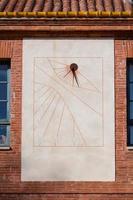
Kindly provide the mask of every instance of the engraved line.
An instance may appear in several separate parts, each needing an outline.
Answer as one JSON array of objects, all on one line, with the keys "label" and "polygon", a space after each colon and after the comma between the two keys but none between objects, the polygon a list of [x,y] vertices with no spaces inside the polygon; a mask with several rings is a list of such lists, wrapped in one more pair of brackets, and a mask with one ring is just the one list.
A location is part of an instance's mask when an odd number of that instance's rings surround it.
[{"label": "engraved line", "polygon": [[73,123],[73,146],[75,146],[75,124],[73,119],[72,117]]},{"label": "engraved line", "polygon": [[[90,145],[86,147],[95,147],[95,146],[91,146]],[[64,147],[64,146],[60,146],[60,147]],[[69,146],[69,147],[72,147],[72,146]],[[44,57],[42,57],[43,59]],[[49,147],[48,145],[47,147]],[[83,146],[81,146],[82,148]],[[80,146],[77,146],[80,147]],[[86,89],[84,88],[84,89]],[[88,57],[87,58],[88,58]],[[93,58],[93,57],[92,57]],[[98,58],[99,58],[99,57]],[[44,146],[43,147],[44,147]],[[96,146],[97,147],[97,146]],[[98,147],[99,147],[99,146]],[[101,147],[101,146],[100,146]]]},{"label": "engraved line", "polygon": [[[68,108],[71,115],[73,119],[78,130],[81,137],[83,141],[84,145],[87,145],[86,141],[83,135],[78,126],[78,125],[75,120],[72,113],[69,108]],[[77,133],[76,135],[78,136]]]},{"label": "engraved line", "polygon": [[[64,103],[64,106],[63,107],[65,107],[66,106],[73,120],[75,123],[80,135],[83,141],[84,145],[87,145],[86,142],[73,116],[73,115],[70,110],[68,106],[65,102],[64,98],[62,96],[58,91],[56,91],[59,94],[59,96],[61,96],[62,99]],[[61,125],[61,122],[63,117],[63,114],[62,115],[60,120],[59,128],[57,133],[57,136],[59,132],[60,126]],[[63,108],[63,113],[64,113],[64,108]],[[41,145],[40,143],[39,145]],[[57,137],[58,138],[58,136]],[[52,88],[53,89],[53,88]],[[56,95],[55,96],[56,96]],[[65,105],[66,104],[66,105]],[[57,144],[56,144],[57,145]]]},{"label": "engraved line", "polygon": [[[44,137],[43,142],[45,139],[45,135],[47,134],[47,130],[52,119],[57,108],[58,103],[59,105],[59,100],[58,100],[60,97],[57,99],[57,102],[53,111],[51,114],[49,121],[46,128],[45,129],[43,135],[43,139]],[[41,145],[41,141],[40,144],[38,145]]]},{"label": "engraved line", "polygon": [[34,84],[35,80],[35,57],[34,59],[33,66],[34,64],[33,73],[33,109],[32,107],[33,111],[33,120],[32,118],[33,124],[33,141],[32,139],[33,146],[34,148],[35,142],[35,132],[34,127],[35,129],[34,125],[35,127],[35,120],[34,115],[35,105],[34,101],[35,103],[35,82]]},{"label": "engraved line", "polygon": [[[39,66],[38,69],[44,73],[44,75],[48,74],[46,75],[51,79],[52,79],[59,84],[59,82],[57,81],[52,77],[45,71],[41,68]],[[51,64],[50,63],[50,65],[51,65]]]},{"label": "engraved line", "polygon": [[70,69],[64,77],[65,78],[71,71]]},{"label": "engraved line", "polygon": [[50,86],[43,82],[36,82],[36,81],[33,83],[37,84],[42,85],[43,88],[45,86],[48,87]]},{"label": "engraved line", "polygon": [[98,93],[97,92],[96,90],[92,90],[87,88],[85,88],[81,86],[76,88],[86,90],[88,90],[88,92]]},{"label": "engraved line", "polygon": [[[88,80],[84,75],[79,72],[83,78],[84,77],[88,82],[90,82],[90,84],[98,91],[98,94],[100,92],[101,94],[100,90],[97,90],[99,89],[95,87],[95,84],[94,86],[92,82],[91,84],[91,81]],[[54,70],[53,66],[48,58],[47,58],[49,63],[50,63],[51,66]],[[74,83],[74,79],[72,85],[74,87],[76,87]],[[70,72],[69,70],[68,74]],[[58,75],[56,72],[55,73]],[[94,92],[96,92],[95,90]],[[66,75],[67,77],[67,74]],[[73,78],[74,78],[74,77],[73,76]],[[69,84],[69,83],[68,82],[68,84]],[[82,84],[81,83],[81,85],[82,85]],[[78,88],[78,87],[77,86],[77,88]],[[82,87],[81,86],[81,88],[82,88]],[[84,89],[84,88],[83,87],[83,89]],[[88,88],[88,90],[89,90],[89,89]],[[91,90],[90,89],[90,91],[91,91]],[[92,89],[92,91],[93,91],[93,90]]]},{"label": "engraved line", "polygon": [[102,131],[103,135],[103,147],[104,145],[104,61],[102,56],[102,127],[103,133]]},{"label": "engraved line", "polygon": [[83,135],[80,130],[76,122],[77,129],[79,132],[79,134],[82,139],[85,146],[87,146],[86,140],[84,139]]},{"label": "engraved line", "polygon": [[[71,83],[73,79],[72,78],[71,74],[67,76],[66,79],[67,83],[71,86]],[[68,82],[69,81],[71,82]]]},{"label": "engraved line", "polygon": [[[56,147],[57,145],[59,134],[60,129],[63,116],[65,107],[65,103],[64,103],[62,112],[59,124],[56,138],[57,138],[55,142],[56,142],[55,145]],[[64,102],[64,101],[63,100],[63,102]]]},{"label": "engraved line", "polygon": [[[52,90],[51,92],[47,98],[43,100],[43,101],[39,107],[35,112],[34,114],[37,114],[42,106],[53,93],[52,94]],[[48,89],[46,92],[47,94],[48,90],[50,91],[51,89],[52,88]],[[44,92],[44,94],[45,94],[45,93]],[[44,95],[43,94],[43,96],[44,96]]]},{"label": "engraved line", "polygon": [[66,68],[65,68],[62,70],[57,69],[59,70],[56,69],[53,69],[56,73],[66,71],[68,69]]},{"label": "engraved line", "polygon": [[[68,86],[71,86],[72,78],[71,74],[68,74],[65,78],[66,83],[70,85]],[[60,80],[64,80],[64,76],[63,78],[62,76]],[[60,78],[60,77],[59,76],[59,78]]]},{"label": "engraved line", "polygon": [[34,90],[36,95],[38,93],[40,92],[42,92],[40,91],[46,87],[47,88],[49,87],[44,84],[42,87],[36,90]]},{"label": "engraved line", "polygon": [[46,57],[38,56],[40,57],[35,57],[35,59],[43,59],[48,58],[52,59],[50,58],[55,59],[59,59],[57,58],[62,59],[62,58],[67,59],[65,58],[69,59],[67,58],[71,59],[70,58],[72,59],[76,58],[83,59],[89,59],[87,58],[95,59],[100,58],[101,59],[103,57]]},{"label": "engraved line", "polygon": [[[51,62],[55,62],[61,65],[69,66],[68,65],[68,64],[63,63],[59,61],[53,60],[48,59],[50,58],[46,58]],[[53,64],[52,63],[52,65],[53,65]]]},{"label": "engraved line", "polygon": [[58,70],[63,69],[64,69],[64,67],[60,68],[55,68],[55,67],[52,69],[56,70],[60,69]]},{"label": "engraved line", "polygon": [[72,113],[69,108],[69,107],[65,102],[65,101],[63,97],[60,93],[61,92],[56,91],[59,95],[59,97],[60,95],[62,99],[64,103],[64,104],[67,108],[70,114],[76,125],[78,130],[79,130],[80,135],[83,140],[83,141],[86,145],[86,142],[78,126],[78,125],[75,120]]},{"label": "engraved line", "polygon": [[[71,77],[72,77],[71,73],[66,74],[68,75],[64,74],[67,76],[63,77],[65,76],[61,77],[61,80],[64,80],[68,79],[72,80]],[[59,78],[60,78],[60,77],[59,76]],[[65,78],[66,79],[64,79],[64,78]]]},{"label": "engraved line", "polygon": [[62,145],[56,146],[50,146],[46,145],[44,146],[33,146],[36,148],[49,148],[53,147],[54,148],[59,148],[57,147],[61,148],[59,147],[63,148],[67,148],[68,147],[73,148],[77,147],[78,148],[82,147],[83,148],[94,148],[105,147],[103,146],[98,145],[96,146],[89,146],[91,145],[87,146],[80,146],[82,145],[76,146],[60,146]]},{"label": "engraved line", "polygon": [[36,81],[33,83],[41,85],[44,83],[40,82],[36,82]]},{"label": "engraved line", "polygon": [[68,105],[66,104],[64,99],[60,93],[58,92],[62,98],[64,102],[64,103],[68,110],[75,123],[77,127],[77,129],[78,129],[82,139],[83,139],[84,144],[86,145],[86,142],[78,126],[78,125],[75,120],[71,111],[70,110]]},{"label": "engraved line", "polygon": [[[48,110],[55,98],[56,94],[55,94],[53,98],[49,104],[46,109],[43,113],[43,114],[39,120],[40,123],[46,114]],[[36,127],[35,126],[35,128],[36,128]]]},{"label": "engraved line", "polygon": [[[47,92],[51,90],[51,88],[48,88],[48,89],[44,91],[42,95],[41,94],[39,98],[41,99]],[[39,100],[34,101],[37,102]]]},{"label": "engraved line", "polygon": [[62,71],[60,72],[55,72],[56,74],[60,76],[62,74],[66,73],[66,71]]},{"label": "engraved line", "polygon": [[74,75],[72,81],[72,85],[74,88]]},{"label": "engraved line", "polygon": [[81,76],[85,78],[90,84],[91,85],[99,92],[101,93],[101,92],[93,83],[80,72],[79,72]]},{"label": "engraved line", "polygon": [[62,70],[57,70],[59,71],[54,70],[56,74],[57,73],[66,72],[66,69]]},{"label": "engraved line", "polygon": [[[71,91],[63,85],[61,85],[61,86],[67,90],[73,95],[77,98],[84,104],[88,107],[93,111],[99,115],[100,117],[101,115],[102,114],[98,112],[86,103],[82,100],[76,95]],[[60,85],[58,81],[55,80],[54,77],[52,77],[45,71],[41,68],[37,67],[45,74],[47,74],[47,76],[48,76],[54,81]]]}]

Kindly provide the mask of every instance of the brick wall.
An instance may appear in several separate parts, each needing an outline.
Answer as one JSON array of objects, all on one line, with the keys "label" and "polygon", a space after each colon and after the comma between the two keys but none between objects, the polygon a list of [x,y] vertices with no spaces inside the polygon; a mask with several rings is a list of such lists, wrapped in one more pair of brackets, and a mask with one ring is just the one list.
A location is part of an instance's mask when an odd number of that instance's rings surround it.
[{"label": "brick wall", "polygon": [[65,200],[69,199],[72,200],[120,200],[118,199],[127,200],[133,200],[133,151],[127,149],[126,144],[126,57],[133,57],[133,40],[115,40],[115,110],[116,110],[115,114],[116,152],[116,182],[21,182],[21,113],[22,69],[22,40],[0,40],[0,58],[11,58],[11,103],[11,151],[0,151],[0,200],[31,200],[29,199],[36,200],[40,199],[47,200],[54,200],[52,199]]},{"label": "brick wall", "polygon": [[0,150],[0,192],[2,192],[7,183],[11,185],[13,183],[17,184],[20,180],[20,172],[21,162],[20,163],[21,156],[20,151],[21,145],[20,147],[21,137],[21,85],[22,77],[21,79],[22,73],[22,55],[22,42],[20,41],[15,41],[7,40],[9,41],[1,40],[0,41],[0,58],[10,58],[11,60],[11,150],[9,151],[4,151]]}]

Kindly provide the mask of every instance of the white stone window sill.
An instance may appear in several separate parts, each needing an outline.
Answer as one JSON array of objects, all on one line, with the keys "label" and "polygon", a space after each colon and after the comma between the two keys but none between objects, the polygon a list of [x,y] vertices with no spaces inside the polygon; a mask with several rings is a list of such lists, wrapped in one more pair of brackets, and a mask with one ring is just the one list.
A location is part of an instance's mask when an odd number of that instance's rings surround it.
[{"label": "white stone window sill", "polygon": [[126,148],[129,150],[133,150],[133,146],[130,146]]},{"label": "white stone window sill", "polygon": [[1,145],[0,150],[11,150],[11,147],[3,147],[5,146],[2,147]]}]

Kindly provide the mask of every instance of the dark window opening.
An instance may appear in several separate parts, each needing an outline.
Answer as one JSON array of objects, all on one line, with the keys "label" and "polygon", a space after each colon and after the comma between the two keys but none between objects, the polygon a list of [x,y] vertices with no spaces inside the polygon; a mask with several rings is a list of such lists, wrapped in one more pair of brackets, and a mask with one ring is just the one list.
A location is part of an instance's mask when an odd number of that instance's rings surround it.
[{"label": "dark window opening", "polygon": [[9,147],[10,143],[10,60],[8,59],[4,59],[6,60],[0,60],[0,147]]}]

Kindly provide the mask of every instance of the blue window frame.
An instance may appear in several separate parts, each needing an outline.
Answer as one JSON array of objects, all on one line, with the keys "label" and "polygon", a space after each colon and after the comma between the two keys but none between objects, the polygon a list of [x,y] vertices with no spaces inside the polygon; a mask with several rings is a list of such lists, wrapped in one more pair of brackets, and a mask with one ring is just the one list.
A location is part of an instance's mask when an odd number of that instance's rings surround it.
[{"label": "blue window frame", "polygon": [[0,147],[9,147],[10,145],[10,60],[6,60],[8,59],[4,60],[0,60]]}]

